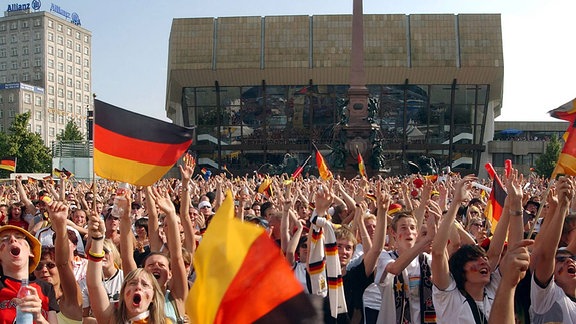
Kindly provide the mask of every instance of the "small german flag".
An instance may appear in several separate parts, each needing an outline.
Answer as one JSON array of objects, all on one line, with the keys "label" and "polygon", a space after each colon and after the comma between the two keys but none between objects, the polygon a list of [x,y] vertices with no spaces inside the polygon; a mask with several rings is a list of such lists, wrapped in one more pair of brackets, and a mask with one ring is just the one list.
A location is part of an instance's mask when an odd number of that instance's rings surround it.
[{"label": "small german flag", "polygon": [[138,186],[150,186],[165,175],[188,149],[193,139],[193,128],[188,128],[158,120],[117,107],[99,100],[95,100],[94,105],[95,109],[94,142],[94,169],[97,174],[106,179],[129,183]]},{"label": "small german flag", "polygon": [[69,179],[75,175],[73,173],[69,171],[64,168],[60,169],[55,168],[53,171],[53,175],[58,178],[60,178],[63,173],[68,179]]},{"label": "small german flag", "polygon": [[43,180],[47,182],[48,183],[53,185],[55,182],[52,177],[53,176],[46,176],[42,178],[44,179]]},{"label": "small german flag", "polygon": [[9,170],[7,171],[15,172],[16,164],[16,157],[15,157],[9,156],[11,157],[3,157],[0,161],[0,169]]}]

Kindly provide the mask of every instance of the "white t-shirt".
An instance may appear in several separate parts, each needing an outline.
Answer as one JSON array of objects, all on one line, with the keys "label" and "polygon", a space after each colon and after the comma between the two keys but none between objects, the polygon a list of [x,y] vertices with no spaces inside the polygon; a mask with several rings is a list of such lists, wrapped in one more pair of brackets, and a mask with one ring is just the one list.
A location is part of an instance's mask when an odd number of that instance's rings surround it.
[{"label": "white t-shirt", "polygon": [[[396,313],[394,291],[394,281],[395,275],[386,272],[386,266],[395,260],[388,251],[382,251],[378,259],[375,278],[375,282],[379,287],[382,294],[382,301],[377,323],[396,323]],[[404,283],[408,285],[410,309],[410,315],[413,323],[420,323],[420,282],[421,270],[419,257],[415,257],[410,263],[402,272]],[[431,255],[424,253],[427,263],[431,264]]]},{"label": "white t-shirt", "polygon": [[[123,272],[120,268],[114,275],[107,279],[103,280],[103,284],[106,291],[108,295],[110,303],[117,303],[119,300],[119,296],[122,285],[124,280],[124,276]],[[83,302],[82,307],[86,308],[90,306],[90,302],[89,300],[86,280],[85,278],[79,282],[82,295]]]},{"label": "white t-shirt", "polygon": [[[450,283],[446,290],[441,290],[433,285],[433,300],[436,312],[438,324],[445,323],[453,324],[458,323],[464,324],[466,323],[475,324],[474,315],[466,300],[466,297],[460,293],[451,274],[450,277]],[[491,274],[491,278],[490,282],[485,288],[484,300],[476,304],[481,311],[483,310],[486,320],[488,320],[497,289],[501,279],[499,269]]]},{"label": "white t-shirt", "polygon": [[535,282],[535,276],[532,276],[531,283],[531,302],[530,315],[533,323],[537,324],[542,323],[576,323],[576,305],[555,282],[553,278],[547,286],[543,288]]}]

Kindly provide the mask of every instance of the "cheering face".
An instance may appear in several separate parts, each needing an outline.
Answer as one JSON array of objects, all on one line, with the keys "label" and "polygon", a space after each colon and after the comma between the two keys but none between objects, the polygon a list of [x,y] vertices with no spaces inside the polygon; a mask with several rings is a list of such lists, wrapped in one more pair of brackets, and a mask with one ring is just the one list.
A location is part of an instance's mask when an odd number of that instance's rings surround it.
[{"label": "cheering face", "polygon": [[568,288],[573,287],[576,283],[576,256],[572,255],[566,251],[566,253],[562,252],[557,254],[555,258],[555,268],[554,279],[557,284],[562,288]]},{"label": "cheering face", "polygon": [[396,225],[396,230],[394,231],[395,237],[397,244],[397,248],[405,250],[412,248],[414,245],[418,236],[418,232],[416,226],[415,220],[410,217],[404,217],[399,219]]},{"label": "cheering face", "polygon": [[7,230],[0,233],[0,262],[3,267],[11,266],[28,268],[29,257],[33,256],[30,250],[30,246],[24,234],[16,230]]},{"label": "cheering face", "polygon": [[475,284],[480,283],[485,285],[490,283],[491,269],[487,257],[480,257],[475,260],[469,261],[464,265],[465,277],[467,283]]},{"label": "cheering face", "polygon": [[171,274],[169,266],[169,260],[165,256],[161,255],[152,255],[147,258],[144,265],[144,269],[155,277],[161,287],[166,287],[167,282],[171,278]]},{"label": "cheering face", "polygon": [[154,295],[154,291],[153,284],[148,276],[140,275],[140,276],[133,278],[129,281],[126,284],[124,292],[124,299],[128,315],[131,318],[148,310],[153,299]]}]

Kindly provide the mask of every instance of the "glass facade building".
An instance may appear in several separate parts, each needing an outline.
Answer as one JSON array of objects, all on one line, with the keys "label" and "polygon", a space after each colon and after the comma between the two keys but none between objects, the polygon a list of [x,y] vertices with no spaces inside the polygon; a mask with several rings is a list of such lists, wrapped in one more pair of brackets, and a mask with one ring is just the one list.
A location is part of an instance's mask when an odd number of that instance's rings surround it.
[{"label": "glass facade building", "polygon": [[[352,16],[295,16],[174,19],[170,40],[167,99],[167,114],[176,124],[197,126],[196,139],[192,149],[208,166],[219,167],[226,164],[229,169],[249,172],[267,164],[283,164],[287,152],[303,161],[316,146],[329,155],[336,128],[346,122],[346,104],[350,63],[351,29]],[[385,157],[393,173],[404,173],[405,161],[411,161],[423,155],[434,157],[438,164],[467,173],[478,172],[482,161],[487,159],[486,144],[493,136],[494,118],[500,114],[503,74],[500,15],[364,15],[364,61],[370,105],[366,118],[383,145]]]}]

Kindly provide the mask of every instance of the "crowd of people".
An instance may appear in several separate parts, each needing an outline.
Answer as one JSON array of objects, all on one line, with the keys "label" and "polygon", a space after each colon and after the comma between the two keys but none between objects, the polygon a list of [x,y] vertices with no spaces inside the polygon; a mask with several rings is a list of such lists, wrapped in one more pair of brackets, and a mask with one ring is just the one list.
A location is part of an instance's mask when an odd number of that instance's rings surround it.
[{"label": "crowd of people", "polygon": [[[114,181],[98,180],[91,184],[62,176],[56,181],[30,181],[20,178],[0,186],[0,323],[14,323],[18,311],[32,313],[35,323],[187,323],[192,316],[186,313],[185,301],[195,279],[194,254],[227,192],[234,196],[235,217],[263,228],[276,243],[306,293],[313,299],[321,299],[320,322],[333,323],[576,323],[576,201],[574,193],[575,178],[565,176],[553,181],[533,176],[525,177],[513,169],[501,178],[506,194],[501,200],[489,198],[490,182],[471,175],[447,174],[434,180],[418,174],[404,176],[322,180],[313,176],[298,177],[257,175],[235,176],[225,173],[208,178],[194,177],[194,164],[187,160],[179,166],[181,178],[161,180],[149,187],[124,186]],[[321,235],[334,236],[338,269],[331,269],[330,253],[323,258],[317,247]],[[334,274],[341,276],[344,300],[336,298],[332,283]],[[18,297],[22,279],[30,279],[27,295]],[[497,218],[487,217],[498,210]]]}]

